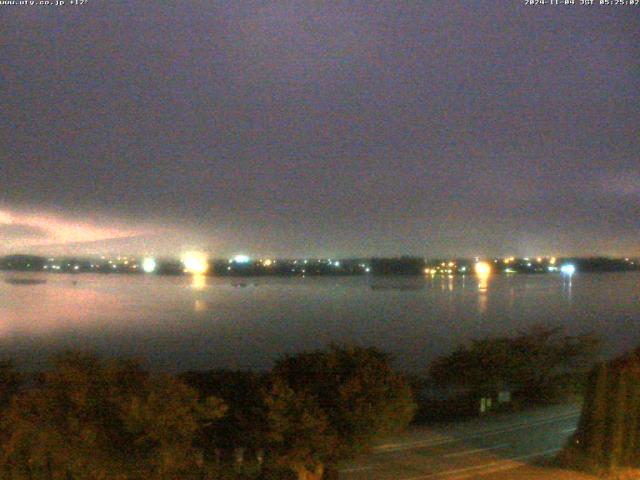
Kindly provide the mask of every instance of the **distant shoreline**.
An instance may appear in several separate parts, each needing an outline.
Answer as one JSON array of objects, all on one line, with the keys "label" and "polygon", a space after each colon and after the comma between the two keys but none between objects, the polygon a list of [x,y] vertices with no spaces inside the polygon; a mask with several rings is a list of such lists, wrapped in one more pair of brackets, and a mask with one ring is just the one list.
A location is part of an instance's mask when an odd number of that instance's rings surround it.
[{"label": "distant shoreline", "polygon": [[29,255],[11,255],[0,257],[0,271],[57,273],[146,274],[175,276],[193,274],[218,277],[304,277],[327,276],[331,277],[354,276],[458,276],[504,274],[558,274],[571,275],[575,273],[640,271],[640,259],[633,258],[589,257],[484,258],[432,259],[411,256],[331,259],[300,259],[252,258],[240,255],[230,259],[209,259],[203,253],[194,260],[120,256],[110,258],[104,257],[49,257]]}]

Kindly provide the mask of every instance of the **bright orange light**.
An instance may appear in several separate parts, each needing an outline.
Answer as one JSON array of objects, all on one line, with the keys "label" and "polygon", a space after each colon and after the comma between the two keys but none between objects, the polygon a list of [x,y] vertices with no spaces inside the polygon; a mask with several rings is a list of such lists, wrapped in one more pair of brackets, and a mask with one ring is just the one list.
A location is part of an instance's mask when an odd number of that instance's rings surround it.
[{"label": "bright orange light", "polygon": [[[492,269],[492,265],[487,262],[480,261],[476,263],[474,269],[476,274],[478,278],[478,286],[479,292],[483,295],[488,291],[489,279],[491,277]],[[485,303],[480,307],[483,312],[486,307],[486,298],[484,299],[481,298],[481,302]]]},{"label": "bright orange light", "polygon": [[185,268],[185,272],[190,274],[201,275],[208,271],[208,261],[207,257],[204,253],[200,252],[186,252],[182,257],[182,262]]},{"label": "bright orange light", "polygon": [[555,265],[557,263],[557,259],[554,257],[551,258],[549,263],[552,265]]},{"label": "bright orange light", "polygon": [[267,259],[263,261],[263,265],[266,267],[268,267],[272,265],[273,263],[274,262],[270,259]]},{"label": "bright orange light", "polygon": [[201,274],[193,274],[192,279],[191,287],[195,290],[203,290],[206,286],[206,279],[205,275]]},{"label": "bright orange light", "polygon": [[492,270],[491,264],[487,262],[479,262],[475,264],[475,273],[479,276],[487,276],[491,274]]}]

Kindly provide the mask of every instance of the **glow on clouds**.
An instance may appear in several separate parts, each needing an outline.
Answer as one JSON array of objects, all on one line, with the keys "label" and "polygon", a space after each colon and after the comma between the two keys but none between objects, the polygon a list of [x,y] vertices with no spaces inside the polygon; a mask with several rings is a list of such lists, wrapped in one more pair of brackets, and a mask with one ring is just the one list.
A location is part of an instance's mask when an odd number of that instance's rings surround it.
[{"label": "glow on clouds", "polygon": [[0,248],[5,249],[25,248],[30,247],[78,244],[130,238],[150,233],[147,229],[113,226],[98,225],[88,222],[80,222],[67,220],[54,215],[44,214],[18,213],[14,211],[0,210]]}]

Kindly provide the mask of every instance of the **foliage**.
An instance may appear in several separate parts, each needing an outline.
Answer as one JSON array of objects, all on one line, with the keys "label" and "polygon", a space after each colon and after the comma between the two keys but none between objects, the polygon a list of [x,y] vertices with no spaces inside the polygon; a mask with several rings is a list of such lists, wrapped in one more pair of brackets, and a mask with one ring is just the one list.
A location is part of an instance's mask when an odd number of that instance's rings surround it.
[{"label": "foliage", "polygon": [[283,382],[300,398],[313,400],[328,422],[328,434],[335,438],[331,450],[324,453],[325,460],[332,462],[348,457],[370,446],[375,439],[406,427],[413,417],[416,407],[411,390],[403,377],[392,371],[388,354],[373,348],[331,346],[328,350],[301,354],[287,357],[277,363],[272,373],[274,379]]},{"label": "foliage", "polygon": [[202,429],[198,437],[198,442],[203,448],[210,459],[214,459],[216,451],[230,451],[236,448],[244,448],[256,452],[262,448],[266,429],[266,408],[263,396],[263,392],[267,382],[265,376],[248,371],[213,370],[198,372],[188,372],[181,374],[179,378],[198,391],[201,398],[212,396],[222,399],[228,407],[226,415],[215,423]]},{"label": "foliage", "polygon": [[[578,427],[567,448],[564,453],[565,458],[582,458],[582,465],[595,470],[601,469],[608,470],[623,467],[640,467],[640,348],[630,354],[619,358],[611,362],[599,364],[592,370],[587,383],[587,393]],[[566,452],[571,449],[573,453]]]},{"label": "foliage", "polygon": [[296,393],[281,379],[275,378],[266,396],[268,432],[265,439],[270,455],[270,462],[279,469],[289,469],[296,473],[298,479],[321,478],[324,470],[324,464],[327,455],[336,439],[329,430],[329,423],[326,415],[319,407],[315,399],[303,392]]},{"label": "foliage", "polygon": [[526,332],[513,337],[498,337],[472,341],[470,345],[460,347],[451,354],[435,359],[430,368],[430,376],[439,386],[452,386],[461,387],[481,394],[492,394],[506,387],[528,399],[541,399],[554,390],[554,381],[564,375],[585,373],[591,367],[600,348],[600,338],[590,334],[573,337],[562,335],[562,329],[537,326]]},{"label": "foliage", "polygon": [[0,361],[0,410],[5,408],[18,391],[22,383],[22,377],[16,370],[12,362],[8,361]]},{"label": "foliage", "polygon": [[[327,350],[290,356],[281,360],[270,374],[226,371],[190,372],[177,376],[149,374],[136,362],[124,360],[104,361],[91,354],[67,353],[54,357],[50,368],[25,385],[9,363],[0,364],[0,476],[16,479],[177,479],[279,479],[318,480],[338,461],[367,447],[378,437],[406,426],[414,414],[415,406],[410,387],[405,379],[392,371],[388,356],[375,349],[334,347]],[[251,461],[239,461],[246,452],[251,455]]]},{"label": "foliage", "polygon": [[226,409],[221,401],[212,398],[200,403],[194,390],[170,376],[152,376],[135,363],[128,361],[103,362],[93,355],[78,353],[67,353],[56,357],[50,370],[43,373],[35,385],[18,394],[4,413],[0,426],[2,441],[0,456],[5,473],[14,478],[62,478],[85,479],[187,478],[198,469],[201,456],[193,444],[193,438],[200,427],[220,417]]}]

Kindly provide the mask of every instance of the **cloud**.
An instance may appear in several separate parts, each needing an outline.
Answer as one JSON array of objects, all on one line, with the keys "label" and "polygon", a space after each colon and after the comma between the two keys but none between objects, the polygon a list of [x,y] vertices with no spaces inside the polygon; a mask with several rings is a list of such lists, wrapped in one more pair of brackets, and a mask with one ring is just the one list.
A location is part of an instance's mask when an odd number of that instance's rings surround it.
[{"label": "cloud", "polygon": [[49,233],[46,229],[36,226],[26,224],[0,223],[0,240],[32,240],[37,239],[41,240],[49,237]]},{"label": "cloud", "polygon": [[90,249],[98,245],[107,245],[111,242],[117,242],[133,238],[138,238],[157,233],[158,229],[145,226],[132,227],[121,224],[115,224],[111,221],[97,222],[77,221],[46,213],[28,213],[5,209],[0,211],[0,249],[8,251],[32,251],[39,247],[46,248],[53,247],[57,250],[67,248],[78,249],[79,246],[85,246]]}]

